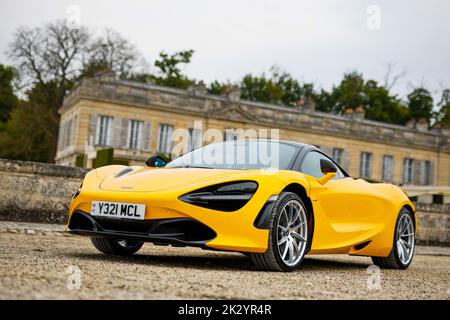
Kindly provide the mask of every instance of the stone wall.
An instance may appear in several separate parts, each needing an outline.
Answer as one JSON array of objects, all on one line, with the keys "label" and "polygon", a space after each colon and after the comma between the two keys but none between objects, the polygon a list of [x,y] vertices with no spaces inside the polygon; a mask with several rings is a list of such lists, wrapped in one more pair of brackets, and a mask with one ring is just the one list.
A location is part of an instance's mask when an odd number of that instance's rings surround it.
[{"label": "stone wall", "polygon": [[31,162],[15,161],[0,159],[0,220],[21,221],[31,222],[66,223],[71,196],[80,184],[87,171],[77,168],[60,166]]},{"label": "stone wall", "polygon": [[419,217],[419,238],[421,244],[450,246],[450,204],[445,204],[441,205],[437,204],[429,204],[417,203],[416,207]]},{"label": "stone wall", "polygon": [[[57,223],[62,224],[66,223],[71,196],[80,184],[87,171],[77,168],[30,162],[15,161],[0,159],[0,220]],[[422,204],[415,204],[419,214],[419,240],[421,244],[450,246],[450,205]]]}]

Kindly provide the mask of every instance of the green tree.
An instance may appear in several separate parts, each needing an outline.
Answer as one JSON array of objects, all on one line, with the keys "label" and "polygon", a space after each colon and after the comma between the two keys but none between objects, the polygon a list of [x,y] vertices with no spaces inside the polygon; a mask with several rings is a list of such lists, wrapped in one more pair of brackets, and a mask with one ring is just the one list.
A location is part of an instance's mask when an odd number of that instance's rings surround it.
[{"label": "green tree", "polygon": [[335,88],[335,93],[338,97],[336,108],[339,113],[341,113],[347,108],[357,109],[357,107],[365,105],[367,101],[364,92],[364,80],[363,75],[355,71],[350,73],[345,74],[343,79],[338,87]]},{"label": "green tree", "polygon": [[263,102],[268,103],[273,103],[277,104],[281,102],[281,100],[283,93],[281,89],[271,79],[267,79],[264,74],[260,76],[254,76],[250,74],[246,74],[243,78],[240,83],[241,95],[242,99],[253,101]]},{"label": "green tree", "polygon": [[439,110],[435,113],[434,118],[435,121],[434,126],[438,127],[443,126],[449,126],[450,124],[450,89],[444,89],[442,95],[440,102],[438,104]]},{"label": "green tree", "polygon": [[411,118],[415,120],[424,119],[428,120],[427,121],[430,125],[433,115],[433,99],[429,91],[423,88],[416,88],[407,96],[408,102],[408,106]]},{"label": "green tree", "polygon": [[388,89],[383,86],[379,86],[377,82],[373,80],[368,80],[364,85],[363,91],[365,98],[364,97],[365,103],[364,107],[365,109],[365,118],[388,123],[400,124],[404,125],[409,119],[410,115],[407,107],[395,96],[390,95]]},{"label": "green tree", "polygon": [[211,82],[207,88],[207,92],[211,94],[220,95],[222,95],[234,85],[229,82],[223,83],[222,83],[217,80]]},{"label": "green tree", "polygon": [[281,70],[276,66],[273,66],[270,70],[270,75],[267,77],[264,73],[260,76],[253,76],[251,73],[244,76],[239,85],[241,89],[241,97],[248,100],[268,103],[281,104],[287,106],[295,106],[299,100],[310,98],[314,96],[314,89],[312,84],[308,83],[301,84],[288,73]]},{"label": "green tree", "polygon": [[164,52],[159,53],[159,58],[154,63],[158,70],[160,75],[152,77],[153,76],[149,76],[148,79],[152,80],[155,84],[183,89],[188,88],[192,82],[187,76],[183,74],[180,68],[180,64],[189,64],[193,55],[194,51],[192,50],[183,50],[170,55]]},{"label": "green tree", "polygon": [[[32,89],[27,92],[27,99],[19,102],[16,108],[13,109],[10,120],[6,123],[5,128],[0,135],[0,157],[15,159],[43,162],[53,161],[48,156],[54,148],[54,138],[57,134],[58,128],[58,118],[48,106],[55,103],[57,88],[56,84],[47,84],[45,90],[40,84],[36,84]],[[53,95],[47,91],[50,88],[53,88]]]},{"label": "green tree", "polygon": [[14,92],[13,86],[12,84],[14,76],[14,69],[11,67],[5,66],[2,64],[0,64],[0,123],[6,122],[9,118],[11,112],[18,102],[18,100]]},{"label": "green tree", "polygon": [[315,101],[316,105],[316,110],[318,111],[332,113],[338,113],[338,109],[339,91],[336,87],[333,87],[331,91],[329,92],[323,89],[319,89],[321,90],[313,93],[313,100]]}]

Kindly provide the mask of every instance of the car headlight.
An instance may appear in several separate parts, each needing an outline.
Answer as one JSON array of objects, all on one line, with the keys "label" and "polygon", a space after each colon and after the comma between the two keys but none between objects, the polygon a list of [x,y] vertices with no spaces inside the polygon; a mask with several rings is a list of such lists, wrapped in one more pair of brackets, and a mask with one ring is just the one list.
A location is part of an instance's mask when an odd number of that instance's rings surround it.
[{"label": "car headlight", "polygon": [[74,199],[80,194],[83,184],[82,182],[81,184],[76,190],[73,196],[73,200]]},{"label": "car headlight", "polygon": [[211,186],[193,191],[180,197],[179,199],[187,203],[210,209],[229,212],[238,210],[244,206],[249,201],[256,191],[258,187],[257,183],[253,181],[242,181],[238,182],[226,183]]}]

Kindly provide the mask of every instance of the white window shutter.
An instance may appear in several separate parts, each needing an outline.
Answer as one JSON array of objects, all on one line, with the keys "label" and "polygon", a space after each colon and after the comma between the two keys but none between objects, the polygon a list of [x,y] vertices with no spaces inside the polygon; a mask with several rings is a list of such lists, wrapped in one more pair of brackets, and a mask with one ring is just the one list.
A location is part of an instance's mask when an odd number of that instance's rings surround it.
[{"label": "white window shutter", "polygon": [[422,167],[422,161],[418,160],[414,160],[413,163],[413,181],[412,181],[414,185],[421,185],[422,183],[422,173],[421,175]]},{"label": "white window shutter", "polygon": [[71,145],[74,145],[76,142],[77,133],[78,129],[78,115],[75,115],[73,120],[72,131],[71,141]]},{"label": "white window shutter", "polygon": [[435,183],[435,168],[434,161],[430,161],[430,175],[429,179],[430,185],[434,185]]},{"label": "white window shutter", "polygon": [[350,157],[350,152],[344,149],[343,151],[342,158],[342,166],[345,171],[348,171],[349,167]]},{"label": "white window shutter", "polygon": [[111,117],[107,117],[106,122],[106,144],[107,146],[111,146],[112,144],[112,130],[113,118]]},{"label": "white window shutter", "polygon": [[129,132],[130,120],[125,118],[122,118],[121,120],[120,139],[120,144],[121,148],[128,148],[129,136]]},{"label": "white window shutter", "polygon": [[63,131],[63,123],[60,123],[58,135],[58,140],[57,147],[58,151],[61,151],[62,149]]},{"label": "white window shutter", "polygon": [[142,149],[145,151],[150,151],[151,132],[151,123],[146,121],[143,126],[142,131],[142,140],[141,138],[142,144]]},{"label": "white window shutter", "polygon": [[121,146],[120,142],[121,134],[122,123],[122,119],[118,117],[116,117],[112,120],[111,133],[111,143],[110,145],[114,148],[120,148]]},{"label": "white window shutter", "polygon": [[173,128],[170,124],[167,129],[167,134],[166,151],[164,152],[168,153],[171,153],[172,149],[172,136]]},{"label": "white window shutter", "polygon": [[91,116],[90,125],[90,137],[92,137],[93,141],[89,141],[89,143],[98,144],[100,143],[99,138],[100,140],[100,129],[101,131],[100,122],[101,118],[96,114],[92,114]]}]

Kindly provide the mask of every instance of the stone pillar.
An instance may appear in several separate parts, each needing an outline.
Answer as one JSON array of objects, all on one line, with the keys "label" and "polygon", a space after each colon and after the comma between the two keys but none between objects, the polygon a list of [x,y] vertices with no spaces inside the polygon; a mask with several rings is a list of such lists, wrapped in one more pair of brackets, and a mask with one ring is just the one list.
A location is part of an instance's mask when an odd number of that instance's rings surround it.
[{"label": "stone pillar", "polygon": [[365,112],[363,106],[361,105],[354,110],[352,118],[355,120],[361,121],[359,120],[364,120],[365,116]]},{"label": "stone pillar", "polygon": [[427,120],[422,118],[423,119],[418,119],[415,124],[415,128],[419,131],[423,132],[428,131],[428,124]]},{"label": "stone pillar", "polygon": [[353,109],[352,107],[348,107],[344,110],[344,114],[343,115],[352,119],[358,121],[364,120],[365,116],[365,112],[363,106],[361,105]]},{"label": "stone pillar", "polygon": [[227,96],[230,101],[236,102],[240,101],[241,91],[239,87],[238,86],[234,86],[227,92]]},{"label": "stone pillar", "polygon": [[314,112],[315,110],[316,105],[315,102],[312,98],[308,97],[305,99],[307,100],[301,99],[296,102],[296,107],[305,111],[306,112]]}]

